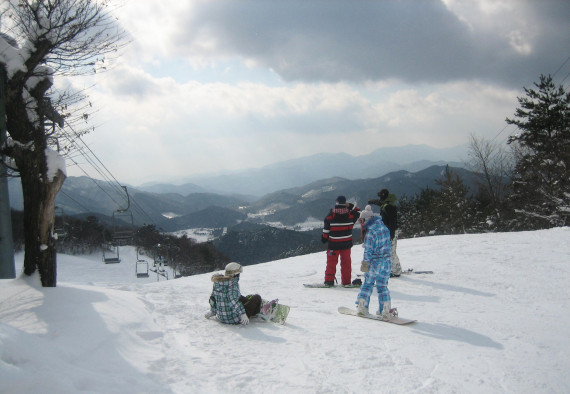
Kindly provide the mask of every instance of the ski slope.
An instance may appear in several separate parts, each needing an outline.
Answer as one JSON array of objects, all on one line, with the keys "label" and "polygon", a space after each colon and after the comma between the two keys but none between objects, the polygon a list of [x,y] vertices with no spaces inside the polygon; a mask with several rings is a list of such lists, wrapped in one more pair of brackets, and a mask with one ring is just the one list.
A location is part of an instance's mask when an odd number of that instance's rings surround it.
[{"label": "ski slope", "polygon": [[[58,256],[58,288],[41,288],[37,277],[0,281],[0,393],[9,393],[311,393],[566,393],[570,391],[569,287],[570,283],[570,227],[530,232],[427,237],[399,241],[399,255],[404,269],[433,270],[434,275],[409,275],[389,280],[393,303],[402,316],[419,320],[414,325],[402,326],[338,314],[338,306],[353,306],[359,289],[308,289],[301,284],[324,280],[325,253],[301,256],[244,268],[240,283],[243,294],[258,293],[265,299],[277,298],[292,308],[285,326],[253,321],[249,326],[228,326],[204,318],[211,289],[210,273],[168,281],[161,277],[135,278],[135,251],[121,250],[123,262],[106,266],[99,256]],[[359,272],[362,246],[353,247],[353,277]],[[374,292],[371,309],[379,305]],[[17,255],[18,270],[23,256]]]}]

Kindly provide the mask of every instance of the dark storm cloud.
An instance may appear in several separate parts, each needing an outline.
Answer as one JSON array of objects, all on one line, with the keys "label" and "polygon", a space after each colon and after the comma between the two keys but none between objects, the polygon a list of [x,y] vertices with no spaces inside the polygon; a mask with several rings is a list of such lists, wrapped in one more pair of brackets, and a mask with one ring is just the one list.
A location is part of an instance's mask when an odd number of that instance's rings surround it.
[{"label": "dark storm cloud", "polygon": [[472,28],[453,13],[440,1],[283,1],[268,1],[198,2],[192,8],[192,14],[185,19],[185,27],[177,39],[177,45],[189,55],[224,56],[238,56],[272,69],[286,81],[324,81],[328,82],[378,80],[394,78],[409,82],[441,82],[457,80],[481,80],[519,86],[522,81],[536,80],[539,74],[553,72],[570,54],[570,1],[540,1],[522,2],[531,29],[537,33],[532,36],[530,53],[517,52],[509,42],[510,38],[498,24],[497,29]]}]

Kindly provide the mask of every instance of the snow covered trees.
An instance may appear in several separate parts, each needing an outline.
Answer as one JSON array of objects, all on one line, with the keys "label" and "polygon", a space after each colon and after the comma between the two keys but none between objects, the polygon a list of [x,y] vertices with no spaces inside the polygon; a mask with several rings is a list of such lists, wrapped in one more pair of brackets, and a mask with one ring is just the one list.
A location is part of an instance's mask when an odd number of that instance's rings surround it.
[{"label": "snow covered trees", "polygon": [[475,200],[487,230],[507,230],[508,220],[510,216],[508,213],[507,201],[511,191],[512,156],[503,145],[472,135],[469,146],[468,157],[468,168],[476,174],[476,179],[477,191]]},{"label": "snow covered trees", "polygon": [[563,86],[555,86],[551,76],[540,75],[540,83],[535,83],[536,90],[525,88],[526,97],[518,97],[520,107],[516,110],[514,119],[506,119],[507,123],[516,125],[521,132],[509,138],[509,144],[516,145],[517,156],[513,184],[514,189],[512,199],[516,211],[521,214],[520,227],[527,229],[569,225],[570,206],[570,92],[565,92]]},{"label": "snow covered trees", "polygon": [[[55,240],[53,235],[55,198],[66,177],[64,160],[52,147],[58,144],[58,137],[49,123],[64,127],[64,117],[72,117],[74,104],[78,104],[77,99],[65,102],[66,94],[57,94],[51,90],[54,76],[90,74],[103,59],[105,55],[117,51],[123,41],[123,34],[117,30],[113,19],[106,11],[109,2],[92,0],[54,0],[46,1],[6,0],[0,6],[0,15],[4,33],[0,34],[0,69],[5,73],[6,101],[6,121],[9,138],[2,148],[3,152],[13,160],[14,168],[21,178],[24,201],[25,252],[24,273],[31,276],[38,269],[43,286],[56,286],[56,263]],[[67,113],[62,117],[51,103],[60,103]],[[66,138],[72,139],[71,133],[67,133]]]}]

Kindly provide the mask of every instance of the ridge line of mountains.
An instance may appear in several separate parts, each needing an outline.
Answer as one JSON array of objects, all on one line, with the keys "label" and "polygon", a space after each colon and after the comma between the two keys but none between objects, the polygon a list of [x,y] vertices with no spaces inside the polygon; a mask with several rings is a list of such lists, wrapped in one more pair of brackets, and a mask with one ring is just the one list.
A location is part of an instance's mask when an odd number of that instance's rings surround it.
[{"label": "ridge line of mountains", "polygon": [[[266,194],[257,196],[237,187],[230,181],[231,175],[206,178],[210,183],[216,186],[217,193],[201,184],[129,186],[130,208],[136,225],[154,224],[157,229],[166,232],[181,232],[191,229],[214,229],[215,234],[223,234],[213,241],[216,249],[244,266],[324,250],[320,240],[322,222],[338,195],[345,195],[348,200],[363,208],[368,200],[375,198],[380,189],[387,188],[399,197],[405,195],[412,197],[426,187],[437,188],[435,181],[441,178],[448,164],[472,191],[476,190],[474,174],[463,168],[461,162],[443,161],[413,161],[409,165],[374,161],[371,156],[354,158],[350,167],[346,162],[338,162],[340,155],[318,155],[314,162],[306,158],[286,162],[282,165],[274,165],[250,172],[243,171],[235,175],[235,181],[242,184],[262,182],[265,178],[273,179],[273,183],[265,186]],[[119,186],[85,177],[68,177],[56,199],[56,214],[84,219],[94,215],[100,222],[113,226],[113,213],[127,206],[127,196]],[[14,209],[21,210],[23,204],[19,179],[10,179],[9,187],[11,204]],[[320,174],[330,172],[332,168],[341,168],[352,176],[339,176],[336,172],[319,179]],[[314,167],[322,167],[319,171],[304,170],[308,163],[317,163]],[[385,173],[373,169],[395,166],[397,170]],[[290,187],[278,188],[291,182],[292,177],[298,181]],[[288,175],[281,179],[285,167],[289,168]],[[364,177],[372,172],[384,175]],[[236,191],[245,191],[242,195]]]},{"label": "ridge line of mountains", "polygon": [[[153,193],[130,187],[128,191],[135,225],[154,224],[163,231],[172,232],[194,228],[217,228],[230,227],[246,220],[255,223],[279,223],[283,226],[291,227],[312,219],[322,220],[332,206],[338,195],[345,195],[347,200],[363,207],[369,199],[376,198],[376,193],[382,188],[387,188],[399,197],[407,194],[410,198],[426,187],[436,188],[435,180],[440,178],[446,165],[435,165],[416,172],[402,170],[388,173],[379,177],[363,179],[350,179],[335,177],[319,180],[300,186],[275,191],[260,198],[245,195],[233,194],[224,195],[206,192],[197,192],[186,195],[175,193]],[[127,206],[127,198],[123,190],[105,182],[85,177],[68,177],[56,199],[57,214],[77,217],[96,216],[101,220],[108,223],[114,212]],[[23,210],[23,201],[18,179],[11,179],[9,188],[12,209]],[[473,174],[463,168],[452,167],[462,178],[467,186],[474,190]]]}]

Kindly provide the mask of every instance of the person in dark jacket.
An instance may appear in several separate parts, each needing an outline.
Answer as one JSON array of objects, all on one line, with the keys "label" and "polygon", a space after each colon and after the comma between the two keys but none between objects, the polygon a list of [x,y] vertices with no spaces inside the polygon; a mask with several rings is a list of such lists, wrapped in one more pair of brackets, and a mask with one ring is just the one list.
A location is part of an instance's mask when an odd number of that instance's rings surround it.
[{"label": "person in dark jacket", "polygon": [[346,198],[342,195],[337,197],[335,207],[331,210],[324,220],[322,238],[322,242],[328,244],[327,253],[327,260],[324,285],[333,286],[336,273],[336,268],[340,255],[341,267],[341,281],[342,285],[347,285],[351,284],[351,249],[353,245],[352,239],[353,227],[359,216],[359,208],[351,203],[346,204]]},{"label": "person in dark jacket", "polygon": [[396,277],[401,276],[401,265],[396,252],[397,244],[398,215],[398,211],[396,205],[397,198],[395,194],[389,193],[388,189],[383,189],[378,192],[379,199],[368,200],[368,204],[372,204],[380,206],[380,212],[383,222],[390,232],[390,237],[392,244],[392,253],[391,257],[392,263],[392,271],[391,276]]}]

